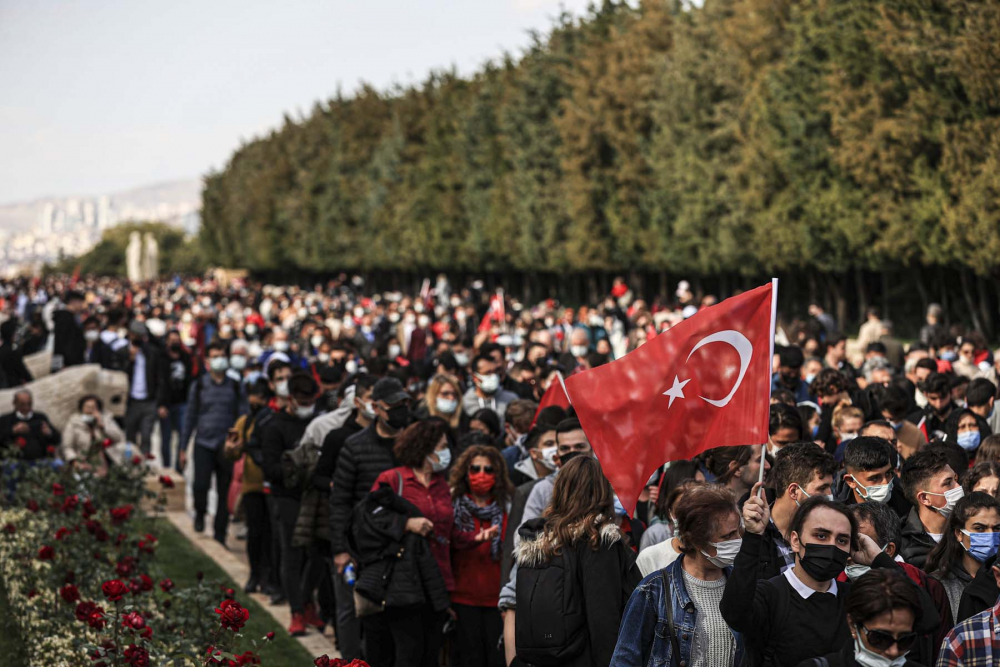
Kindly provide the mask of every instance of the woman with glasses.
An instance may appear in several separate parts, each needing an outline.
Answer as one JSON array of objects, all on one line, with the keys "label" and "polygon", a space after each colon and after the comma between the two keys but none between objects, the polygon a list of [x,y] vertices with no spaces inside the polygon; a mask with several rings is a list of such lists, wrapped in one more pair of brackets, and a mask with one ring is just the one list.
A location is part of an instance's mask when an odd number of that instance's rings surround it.
[{"label": "woman with glasses", "polygon": [[457,659],[453,663],[459,667],[502,667],[504,655],[497,647],[503,628],[500,613],[497,607],[500,589],[502,548],[513,489],[508,477],[506,464],[499,450],[492,446],[474,445],[464,451],[453,466],[450,476],[455,522],[452,537],[452,566],[456,585],[452,593],[452,608],[456,616]]},{"label": "woman with glasses", "polygon": [[943,537],[930,553],[924,570],[940,581],[946,590],[953,612],[957,612],[962,595],[966,587],[972,582],[983,563],[996,554],[1000,543],[1000,504],[992,495],[981,492],[973,492],[959,500],[950,517]]},{"label": "woman with glasses", "polygon": [[846,608],[851,639],[838,653],[803,661],[798,667],[923,667],[906,656],[919,637],[915,629],[922,609],[917,588],[900,569],[876,569],[868,572],[854,582],[847,597]]}]

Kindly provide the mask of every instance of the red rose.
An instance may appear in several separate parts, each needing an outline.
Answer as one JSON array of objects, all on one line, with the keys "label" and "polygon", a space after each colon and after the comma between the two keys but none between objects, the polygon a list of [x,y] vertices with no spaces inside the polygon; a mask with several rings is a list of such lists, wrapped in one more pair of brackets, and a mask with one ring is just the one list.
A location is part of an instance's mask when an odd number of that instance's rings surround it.
[{"label": "red rose", "polygon": [[137,612],[130,612],[122,615],[122,627],[127,629],[136,630],[141,630],[146,627],[145,619]]},{"label": "red rose", "polygon": [[135,596],[142,592],[142,587],[140,582],[136,579],[132,579],[128,585],[130,591],[133,596]]},{"label": "red rose", "polygon": [[64,583],[75,583],[75,571],[67,571],[64,579]]},{"label": "red rose", "polygon": [[275,636],[275,632],[271,631],[272,632],[268,632],[265,636],[264,639],[268,641],[273,641],[273,640]]},{"label": "red rose", "polygon": [[126,577],[130,575],[134,569],[135,559],[129,556],[121,559],[116,565],[116,573],[122,577]]},{"label": "red rose", "polygon": [[152,591],[154,587],[154,582],[148,575],[144,574],[140,574],[138,581],[141,591],[146,592]]},{"label": "red rose", "polygon": [[157,542],[157,538],[151,534],[147,534],[143,540],[139,540],[137,545],[139,550],[145,553],[152,554],[154,553],[155,546]]},{"label": "red rose", "polygon": [[116,538],[116,546],[120,546],[127,538],[126,534],[124,533],[119,533]]},{"label": "red rose", "polygon": [[26,447],[27,441],[24,437],[18,437],[15,441],[17,445],[20,449],[24,449]]},{"label": "red rose", "polygon": [[220,650],[213,646],[208,646],[206,652],[207,656],[206,665],[223,665],[223,654]]},{"label": "red rose", "polygon": [[12,535],[16,533],[16,528],[13,523],[8,523],[4,526],[3,530],[8,534]]},{"label": "red rose", "polygon": [[57,451],[56,447],[54,445],[50,445],[46,447],[46,453],[50,456],[55,456],[55,455]]},{"label": "red rose", "polygon": [[233,600],[235,596],[235,592],[234,590],[230,588],[226,588],[225,590],[224,588],[224,595],[226,599]]},{"label": "red rose", "polygon": [[87,619],[88,624],[92,629],[102,630],[106,623],[106,617],[102,608],[98,607],[93,611],[91,612]]},{"label": "red rose", "polygon": [[76,618],[82,622],[86,622],[92,612],[100,609],[93,601],[83,601],[78,604],[75,611]]},{"label": "red rose", "polygon": [[37,556],[38,560],[52,560],[54,556],[54,547],[47,545],[43,545],[39,550]]},{"label": "red rose", "polygon": [[39,505],[33,498],[27,501],[26,507],[29,511],[36,512],[39,510]]},{"label": "red rose", "polygon": [[326,654],[318,657],[314,660],[314,665],[317,667],[330,667],[331,663],[329,656]]},{"label": "red rose", "polygon": [[145,648],[136,646],[133,644],[126,648],[123,655],[126,661],[126,665],[130,667],[149,667],[150,664],[148,652]]},{"label": "red rose", "polygon": [[113,441],[109,438],[105,438],[102,442],[101,444],[103,449],[107,449],[111,447],[113,443]]},{"label": "red rose", "polygon": [[66,603],[72,603],[77,602],[80,598],[79,592],[76,586],[72,584],[68,584],[59,589],[59,594]]},{"label": "red rose", "polygon": [[124,595],[129,591],[128,587],[120,580],[115,579],[106,581],[103,583],[101,589],[108,601],[115,602],[120,601]]},{"label": "red rose", "polygon": [[132,458],[132,463],[135,465],[140,465],[142,462],[142,457],[141,457],[137,455]]},{"label": "red rose", "polygon": [[240,655],[234,655],[234,659],[230,659],[228,663],[229,667],[244,667],[250,665],[260,665],[260,658],[251,651],[247,651]]},{"label": "red rose", "polygon": [[159,584],[161,590],[165,593],[169,593],[174,587],[174,583],[171,579],[167,578],[162,580]]},{"label": "red rose", "polygon": [[227,599],[222,601],[219,607],[215,609],[215,612],[220,615],[220,622],[223,628],[227,628],[235,632],[240,630],[249,618],[249,611],[243,608],[237,601]]},{"label": "red rose", "polygon": [[37,596],[38,594],[36,589],[31,589],[27,594],[28,599],[31,599]]},{"label": "red rose", "polygon": [[55,540],[60,541],[67,535],[71,532],[68,528],[64,527],[60,527],[57,531],[55,535]]},{"label": "red rose", "polygon": [[148,626],[141,631],[139,636],[145,639],[148,639],[152,637],[153,632],[151,627]]},{"label": "red rose", "polygon": [[113,525],[119,525],[129,519],[133,506],[129,504],[119,507],[110,509],[110,514]]},{"label": "red rose", "polygon": [[64,495],[64,488],[62,484],[58,483],[53,483],[51,488],[53,495],[60,496]]},{"label": "red rose", "polygon": [[88,518],[97,512],[96,508],[92,503],[91,499],[87,498],[84,502],[82,511],[84,518]]},{"label": "red rose", "polygon": [[94,535],[98,529],[102,527],[102,524],[96,520],[89,519],[85,521],[85,528],[90,534]]},{"label": "red rose", "polygon": [[174,488],[175,484],[173,480],[170,476],[164,475],[159,476],[159,481],[164,488],[169,489]]},{"label": "red rose", "polygon": [[101,526],[99,526],[94,535],[95,540],[99,542],[106,542],[110,537],[106,530]]},{"label": "red rose", "polygon": [[78,495],[74,494],[65,498],[61,508],[62,512],[67,514],[71,512],[76,508],[79,503],[79,499]]}]

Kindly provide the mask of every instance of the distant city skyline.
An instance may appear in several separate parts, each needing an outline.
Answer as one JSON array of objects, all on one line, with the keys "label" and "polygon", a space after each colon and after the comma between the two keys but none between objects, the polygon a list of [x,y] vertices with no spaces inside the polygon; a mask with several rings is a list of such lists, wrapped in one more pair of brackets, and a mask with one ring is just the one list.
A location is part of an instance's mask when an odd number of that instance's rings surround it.
[{"label": "distant city skyline", "polygon": [[257,0],[155,3],[150,0],[40,3],[14,0],[0,3],[0,141],[0,204],[22,203],[44,198],[89,197],[167,181],[199,178],[212,169],[221,168],[239,145],[280,125],[285,114],[296,119],[339,92],[350,94],[364,81],[381,90],[422,81],[431,70],[455,68],[464,75],[507,52],[517,55],[530,43],[529,30],[547,31],[562,8],[578,16],[586,10],[587,0],[422,0],[372,0],[368,2],[291,0],[278,5]]}]

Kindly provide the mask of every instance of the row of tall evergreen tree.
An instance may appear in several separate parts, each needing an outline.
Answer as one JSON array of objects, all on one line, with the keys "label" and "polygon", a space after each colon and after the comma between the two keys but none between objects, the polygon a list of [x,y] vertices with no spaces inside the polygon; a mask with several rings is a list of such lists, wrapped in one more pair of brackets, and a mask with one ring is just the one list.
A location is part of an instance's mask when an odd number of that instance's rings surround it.
[{"label": "row of tall evergreen tree", "polygon": [[630,269],[696,275],[763,275],[807,269],[831,276],[917,267],[960,267],[983,278],[995,272],[1000,254],[1000,0],[706,0],[700,9],[668,0],[645,0],[637,5],[607,0],[578,19],[564,14],[523,53],[488,64],[468,79],[448,71],[434,72],[420,85],[380,91],[370,87],[317,104],[309,114],[239,148],[223,170],[206,176],[201,243],[210,262],[262,271],[405,270],[596,272]]}]

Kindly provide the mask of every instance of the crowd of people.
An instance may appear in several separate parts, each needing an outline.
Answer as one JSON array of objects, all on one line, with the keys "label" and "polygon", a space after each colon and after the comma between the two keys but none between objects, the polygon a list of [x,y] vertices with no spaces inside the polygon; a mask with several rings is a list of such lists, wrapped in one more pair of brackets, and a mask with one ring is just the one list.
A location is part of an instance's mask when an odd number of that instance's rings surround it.
[{"label": "crowd of people", "polygon": [[[195,280],[133,285],[115,279],[23,280],[0,284],[0,387],[17,387],[11,413],[0,416],[0,448],[4,459],[106,470],[124,462],[132,449],[156,456],[164,468],[193,468],[194,529],[205,531],[213,482],[219,501],[210,526],[215,539],[228,546],[234,520],[244,527],[250,592],[262,591],[291,609],[290,633],[300,635],[333,625],[340,653],[379,667],[453,665],[705,665],[991,665],[1000,653],[1000,502],[1000,416],[994,408],[1000,362],[980,333],[948,325],[942,308],[932,305],[918,340],[903,345],[875,309],[868,312],[852,359],[839,324],[818,305],[780,328],[775,349],[767,446],[718,444],[692,460],[671,461],[650,478],[631,516],[616,497],[571,406],[538,406],[549,389],[565,377],[611,362],[716,301],[681,282],[671,303],[645,303],[620,279],[597,307],[566,308],[551,299],[531,306],[475,283],[456,289],[442,276],[416,294],[370,293],[360,279],[343,277],[309,288]],[[49,349],[54,372],[87,362],[128,375],[125,417],[115,418],[97,396],[85,396],[61,430],[34,408],[24,356]]]}]

